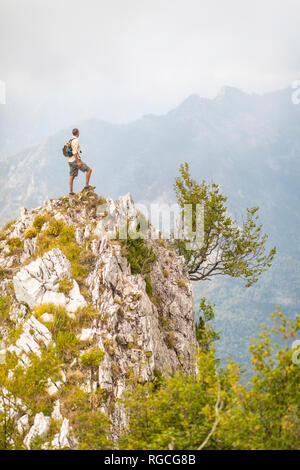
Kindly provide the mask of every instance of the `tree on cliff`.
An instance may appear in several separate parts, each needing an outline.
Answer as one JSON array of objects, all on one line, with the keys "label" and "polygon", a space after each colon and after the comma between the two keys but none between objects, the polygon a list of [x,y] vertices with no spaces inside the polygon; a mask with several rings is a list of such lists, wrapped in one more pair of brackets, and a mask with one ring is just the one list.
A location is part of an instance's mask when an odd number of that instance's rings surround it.
[{"label": "tree on cliff", "polygon": [[187,246],[187,240],[176,240],[175,247],[177,253],[184,256],[187,264],[191,280],[207,280],[217,275],[227,275],[242,278],[246,283],[247,288],[257,281],[259,276],[270,267],[276,251],[275,246],[266,254],[266,244],[268,236],[262,233],[262,225],[258,225],[258,207],[248,208],[241,227],[229,214],[226,205],[227,198],[221,194],[219,186],[215,184],[210,185],[203,181],[199,183],[191,177],[188,162],[180,166],[180,174],[175,181],[174,188],[178,202],[183,211],[185,205],[191,205],[193,209],[192,222],[193,230],[195,230],[197,218],[195,209],[197,204],[203,208],[203,230],[201,243],[196,248]]}]

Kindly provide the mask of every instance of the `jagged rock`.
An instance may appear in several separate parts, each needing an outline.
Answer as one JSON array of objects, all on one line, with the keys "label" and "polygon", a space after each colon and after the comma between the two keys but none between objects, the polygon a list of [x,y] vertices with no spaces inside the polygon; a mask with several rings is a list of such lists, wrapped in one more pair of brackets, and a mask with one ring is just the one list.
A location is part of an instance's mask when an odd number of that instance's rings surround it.
[{"label": "jagged rock", "polygon": [[29,426],[29,420],[28,415],[24,414],[17,422],[17,429],[20,434],[24,434],[22,433],[27,430]]},{"label": "jagged rock", "polygon": [[86,302],[79,289],[77,282],[73,280],[73,287],[69,293],[68,298],[62,293],[58,291],[59,285],[59,281],[65,278],[70,278],[71,266],[68,260],[59,249],[52,249],[42,257],[32,262],[23,268],[14,276],[13,281],[16,298],[20,302],[28,303],[29,307],[33,308],[41,304],[52,303],[59,305],[66,305],[68,311],[72,312],[76,311],[78,307],[85,306]]},{"label": "jagged rock", "polygon": [[29,307],[33,308],[43,303],[66,304],[65,294],[57,292],[60,280],[66,277],[70,278],[70,263],[59,249],[53,249],[40,258],[39,258],[23,268],[14,276],[13,281],[16,298],[20,302],[28,303]]},{"label": "jagged rock", "polygon": [[[13,256],[0,256],[0,266],[3,268],[10,268],[14,265],[14,261],[15,261]],[[8,247],[5,247],[2,251],[3,254],[8,254],[9,252],[9,251]]]},{"label": "jagged rock", "polygon": [[69,448],[71,447],[69,439],[69,433],[70,429],[69,420],[65,418],[62,423],[61,428],[59,433],[57,433],[51,443],[51,444],[54,449],[65,448]]},{"label": "jagged rock", "polygon": [[41,351],[39,343],[42,342],[47,348],[52,340],[52,336],[50,332],[46,326],[41,323],[32,315],[31,317],[26,320],[23,324],[23,332],[17,340],[15,345],[11,345],[7,348],[10,353],[15,352],[20,359],[23,364],[23,366],[28,367],[30,364],[30,359],[25,355],[29,354],[34,353],[41,357]]},{"label": "jagged rock", "polygon": [[90,224],[89,224],[87,225],[86,226],[84,232],[84,238],[86,239],[90,236],[92,232],[92,228]]},{"label": "jagged rock", "polygon": [[42,321],[47,323],[49,322],[53,322],[54,318],[53,314],[45,313],[40,317]]},{"label": "jagged rock", "polygon": [[25,319],[27,312],[26,306],[24,305],[20,305],[19,303],[15,302],[13,302],[11,306],[10,313],[10,319],[16,323],[17,324],[21,322]]},{"label": "jagged rock", "polygon": [[[9,352],[15,352],[19,357],[24,352],[27,354],[34,353],[40,356],[41,353],[40,348],[38,344],[33,337],[28,331],[21,334],[21,335],[17,340],[15,345],[11,345],[7,348]],[[30,360],[26,363],[30,364]]]},{"label": "jagged rock", "polygon": [[24,443],[27,448],[30,449],[30,445],[32,440],[38,436],[44,436],[49,431],[50,425],[50,417],[46,417],[42,412],[35,415],[33,426],[30,429],[24,440]]},{"label": "jagged rock", "polygon": [[33,212],[29,214],[28,215],[27,209],[23,208],[21,210],[21,219],[20,219],[13,225],[13,229],[9,235],[9,238],[17,238],[21,237],[23,233],[27,228],[31,226],[35,217],[35,213]]},{"label": "jagged rock", "polygon": [[51,396],[55,395],[57,393],[63,382],[62,381],[58,381],[54,382],[49,378],[47,384],[48,384],[47,389],[47,393]]},{"label": "jagged rock", "polygon": [[6,388],[2,386],[1,388],[0,405],[0,413],[6,413],[8,418],[12,419],[19,415],[20,412],[25,413],[27,410],[21,399],[11,394],[11,392],[6,389]]},{"label": "jagged rock", "polygon": [[92,340],[97,333],[97,329],[95,328],[86,328],[82,329],[79,339],[82,341]]},{"label": "jagged rock", "polygon": [[[108,392],[109,399],[98,407],[111,418],[114,439],[118,437],[118,430],[126,425],[127,419],[124,408],[118,401],[126,391],[128,373],[136,374],[142,382],[153,380],[155,369],[167,374],[180,370],[190,374],[196,373],[193,355],[196,347],[192,288],[183,258],[177,255],[162,244],[150,239],[145,242],[155,251],[156,259],[147,275],[153,291],[151,295],[146,292],[145,276],[138,274],[132,275],[130,266],[118,241],[112,241],[113,234],[122,230],[128,220],[133,227],[139,214],[129,193],[115,201],[109,198],[97,211],[97,195],[79,194],[76,199],[67,199],[67,209],[64,200],[49,200],[42,208],[22,212],[22,218],[13,225],[8,237],[20,236],[25,246],[16,256],[10,256],[6,240],[0,241],[1,252],[0,265],[4,270],[11,265],[14,294],[8,280],[0,280],[0,292],[12,297],[9,315],[10,321],[23,328],[18,339],[7,348],[11,352],[16,352],[19,363],[25,367],[30,366],[30,355],[33,351],[41,358],[42,351],[55,344],[50,331],[43,323],[50,323],[56,318],[50,310],[36,319],[31,310],[41,304],[51,303],[64,305],[76,327],[74,331],[80,342],[80,352],[61,364],[60,376],[56,373],[47,379],[46,390],[49,395],[56,399],[50,417],[46,417],[41,413],[37,414],[24,442],[28,449],[34,437],[47,433],[51,420],[62,421],[61,429],[46,446],[54,448],[75,447],[69,436],[70,427],[68,410],[63,401],[64,383],[68,384],[69,377],[75,373],[79,379],[79,387],[88,393],[101,388]],[[55,219],[75,228],[75,243],[92,258],[88,275],[84,280],[85,294],[92,310],[90,320],[84,319],[84,323],[79,328],[80,308],[88,304],[82,295],[77,281],[71,278],[71,265],[60,249],[55,248],[28,264],[24,265],[30,256],[35,256],[36,239],[22,239],[24,230],[31,226],[37,215],[44,215],[46,210]],[[91,372],[80,365],[80,356],[91,347],[97,347],[104,353],[98,371]],[[66,279],[74,281],[71,290],[66,294],[59,292],[59,281]],[[10,329],[6,326],[0,330],[8,339]],[[42,232],[48,226],[48,222],[41,227]],[[75,321],[75,310],[79,313]]]},{"label": "jagged rock", "polygon": [[75,239],[78,245],[82,245],[84,241],[84,229],[80,227],[78,227],[77,229],[76,227],[75,234]]},{"label": "jagged rock", "polygon": [[39,341],[43,342],[46,347],[50,344],[52,340],[52,336],[50,332],[47,327],[40,322],[32,315],[28,320],[24,322],[23,327],[23,331],[29,334],[31,330],[33,330],[33,334],[35,338]]},{"label": "jagged rock", "polygon": [[47,388],[47,392],[50,396],[55,395],[63,384],[64,383],[66,382],[66,376],[63,370],[60,370],[60,375],[62,380],[57,380],[55,381],[49,378],[47,383],[48,387]]},{"label": "jagged rock", "polygon": [[29,258],[33,256],[35,252],[36,248],[36,239],[34,238],[32,239],[25,239],[24,242],[24,247],[23,252],[20,258],[20,262],[23,263]]},{"label": "jagged rock", "polygon": [[51,414],[51,418],[57,421],[59,421],[63,419],[63,417],[60,410],[60,401],[56,399],[53,410]]},{"label": "jagged rock", "polygon": [[69,312],[75,312],[79,307],[83,307],[87,304],[83,296],[81,295],[79,287],[77,282],[74,279],[73,283],[73,287],[70,291],[68,295],[69,299],[68,298],[67,303],[66,307]]},{"label": "jagged rock", "polygon": [[[109,391],[116,399],[121,397],[126,387],[126,373],[130,370],[134,371],[142,381],[152,381],[155,368],[169,373],[180,369],[189,373],[195,371],[193,353],[195,349],[195,339],[192,288],[187,280],[186,288],[179,289],[176,280],[181,279],[187,279],[187,273],[183,259],[175,256],[169,266],[169,278],[165,278],[162,267],[168,253],[167,249],[155,247],[157,259],[152,268],[151,282],[160,301],[157,305],[152,302],[146,292],[145,280],[139,275],[131,275],[129,266],[121,254],[121,247],[102,241],[101,247],[99,251],[99,259],[94,270],[88,278],[93,303],[106,318],[106,324],[102,326],[102,330],[105,334],[106,342],[112,343],[113,355],[106,354],[99,368],[99,381],[100,387]],[[124,412],[115,412],[113,419],[117,426],[125,426]],[[98,346],[103,350],[103,339],[99,330],[99,339]],[[112,372],[113,367],[119,371],[116,378]],[[168,328],[162,328],[165,323]]]},{"label": "jagged rock", "polygon": [[114,239],[116,238],[116,233],[122,231],[122,227],[124,227],[127,221],[134,220],[138,216],[138,212],[135,206],[130,193],[115,201],[110,198],[107,198],[106,205],[100,206],[100,211],[97,212],[102,215],[106,214],[105,218],[100,218],[94,231],[96,235],[102,238],[103,236]]}]

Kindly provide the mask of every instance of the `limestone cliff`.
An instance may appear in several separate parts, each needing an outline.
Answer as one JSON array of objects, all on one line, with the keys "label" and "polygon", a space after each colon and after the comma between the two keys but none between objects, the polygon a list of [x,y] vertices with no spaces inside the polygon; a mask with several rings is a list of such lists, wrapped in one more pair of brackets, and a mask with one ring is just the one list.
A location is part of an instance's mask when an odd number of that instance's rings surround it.
[{"label": "limestone cliff", "polygon": [[[28,448],[40,437],[44,448],[78,448],[79,442],[72,432],[78,401],[70,399],[75,393],[82,394],[82,400],[93,401],[93,408],[103,412],[111,421],[112,434],[116,438],[120,429],[126,425],[126,415],[120,400],[133,376],[140,381],[152,381],[158,373],[168,374],[178,370],[191,374],[195,372],[193,357],[196,342],[193,307],[193,293],[184,262],[164,241],[149,238],[144,241],[128,242],[112,238],[112,231],[120,232],[126,223],[136,226],[139,215],[129,194],[115,201],[109,198],[104,200],[91,191],[68,197],[49,201],[42,207],[29,211],[22,209],[20,219],[11,222],[1,231],[0,252],[0,333],[5,346],[6,381],[2,378],[0,402],[0,412],[5,412],[10,402],[10,413],[23,445]],[[34,367],[41,367],[42,384],[37,383],[36,400],[34,394],[18,393],[14,377],[17,373],[29,381],[27,371]],[[45,375],[45,362],[48,368]]]}]

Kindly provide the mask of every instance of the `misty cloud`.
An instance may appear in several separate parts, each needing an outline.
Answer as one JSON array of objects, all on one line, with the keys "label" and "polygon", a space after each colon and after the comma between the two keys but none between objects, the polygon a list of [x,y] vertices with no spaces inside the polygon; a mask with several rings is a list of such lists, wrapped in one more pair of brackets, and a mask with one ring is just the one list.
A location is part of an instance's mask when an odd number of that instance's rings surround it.
[{"label": "misty cloud", "polygon": [[[0,79],[6,82],[7,104],[0,109],[0,118],[7,121],[17,114],[35,127],[37,120],[43,120],[42,135],[87,118],[96,117],[115,122],[129,121],[147,113],[164,113],[191,94],[195,93],[212,98],[224,84],[232,85],[250,92],[264,92],[288,86],[299,77],[299,56],[300,36],[298,23],[300,4],[297,0],[244,0],[209,0],[84,0],[54,0],[50,2],[43,0],[0,0]],[[0,132],[6,131],[2,125]]]}]

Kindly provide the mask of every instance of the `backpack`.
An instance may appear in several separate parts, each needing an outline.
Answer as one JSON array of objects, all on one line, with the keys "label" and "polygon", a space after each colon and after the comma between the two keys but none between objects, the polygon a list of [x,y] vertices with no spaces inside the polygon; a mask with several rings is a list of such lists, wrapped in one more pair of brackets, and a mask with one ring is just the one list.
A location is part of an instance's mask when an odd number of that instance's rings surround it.
[{"label": "backpack", "polygon": [[63,155],[68,158],[73,156],[71,145],[71,141],[75,138],[74,137],[72,138],[66,143],[62,149]]}]

